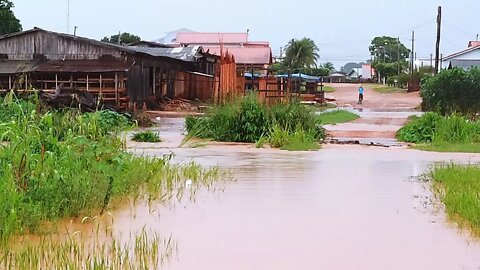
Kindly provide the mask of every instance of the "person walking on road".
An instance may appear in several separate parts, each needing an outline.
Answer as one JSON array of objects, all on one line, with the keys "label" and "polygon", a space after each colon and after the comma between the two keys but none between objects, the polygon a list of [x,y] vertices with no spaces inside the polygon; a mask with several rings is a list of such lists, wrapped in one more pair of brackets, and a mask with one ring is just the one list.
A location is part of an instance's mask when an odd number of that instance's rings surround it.
[{"label": "person walking on road", "polygon": [[362,104],[364,96],[364,90],[363,85],[360,85],[359,90],[358,88],[359,97],[358,104]]}]

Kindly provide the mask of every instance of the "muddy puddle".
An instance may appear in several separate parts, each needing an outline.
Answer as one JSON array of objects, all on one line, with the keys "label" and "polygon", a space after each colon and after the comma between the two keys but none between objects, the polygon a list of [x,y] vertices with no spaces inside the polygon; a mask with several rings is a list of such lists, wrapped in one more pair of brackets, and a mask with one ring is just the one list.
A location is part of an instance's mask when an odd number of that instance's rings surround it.
[{"label": "muddy puddle", "polygon": [[174,270],[209,269],[376,269],[480,269],[480,243],[445,220],[443,210],[436,203],[427,185],[417,177],[426,172],[431,164],[444,161],[471,162],[480,161],[480,155],[468,154],[437,154],[404,149],[391,149],[328,145],[318,152],[289,152],[266,149],[256,149],[252,146],[213,145],[206,148],[194,148],[168,149],[167,145],[178,145],[181,131],[181,119],[163,120],[162,137],[166,140],[164,147],[152,148],[147,145],[137,145],[131,150],[139,154],[153,156],[174,151],[176,161],[187,162],[192,159],[206,166],[219,166],[230,171],[236,180],[224,183],[221,190],[197,190],[195,195],[169,205],[141,204],[122,207],[111,211],[112,219],[107,222],[113,236],[126,238],[143,230],[174,239],[176,248],[174,256],[161,268]]}]

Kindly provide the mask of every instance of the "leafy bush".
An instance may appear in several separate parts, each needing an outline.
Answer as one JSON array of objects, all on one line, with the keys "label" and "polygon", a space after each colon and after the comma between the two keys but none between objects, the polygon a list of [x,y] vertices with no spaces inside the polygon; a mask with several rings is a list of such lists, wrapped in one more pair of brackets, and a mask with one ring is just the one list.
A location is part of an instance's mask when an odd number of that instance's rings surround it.
[{"label": "leafy bush", "polygon": [[475,143],[480,142],[480,123],[476,122],[473,122],[462,116],[456,115],[452,115],[447,117],[443,117],[436,113],[430,112],[420,117],[413,117],[411,121],[397,132],[397,137],[400,141],[415,143],[431,143],[440,144],[447,143],[451,144],[466,143]]},{"label": "leafy bush", "polygon": [[399,130],[397,133],[397,138],[401,141],[413,143],[427,143],[432,142],[436,129],[437,125],[441,118],[441,116],[436,113],[428,112],[430,113],[426,113],[420,117],[413,116],[410,122]]},{"label": "leafy bush", "polygon": [[135,133],[132,138],[133,141],[140,142],[147,142],[154,143],[161,142],[161,140],[159,134],[155,132],[149,131],[145,131],[143,132]]},{"label": "leafy bush", "polygon": [[444,70],[435,76],[424,80],[421,91],[421,95],[423,99],[422,106],[423,110],[429,110],[437,112],[443,115],[446,115],[454,113],[460,113],[467,116],[473,117],[480,112],[480,88],[480,68],[473,68],[467,71],[458,68],[448,70]]},{"label": "leafy bush", "polygon": [[319,124],[318,119],[314,112],[296,101],[286,104],[278,104],[271,107],[260,103],[255,96],[248,96],[240,100],[213,108],[209,113],[207,117],[200,118],[186,117],[186,128],[189,134],[187,138],[196,137],[227,142],[258,142],[261,138],[269,136],[273,129],[273,127],[277,127],[288,133],[292,134],[299,130],[303,130],[310,135],[317,141],[325,138],[325,131]]}]

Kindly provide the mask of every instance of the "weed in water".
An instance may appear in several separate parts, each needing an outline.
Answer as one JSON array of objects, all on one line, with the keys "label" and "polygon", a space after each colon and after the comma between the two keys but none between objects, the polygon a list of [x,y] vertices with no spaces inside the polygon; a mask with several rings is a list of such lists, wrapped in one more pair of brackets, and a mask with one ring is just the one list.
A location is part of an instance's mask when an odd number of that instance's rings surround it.
[{"label": "weed in water", "polygon": [[147,142],[154,143],[161,142],[161,140],[159,135],[157,132],[147,131],[142,131],[144,132],[139,132],[134,134],[132,138],[133,141],[140,142]]}]

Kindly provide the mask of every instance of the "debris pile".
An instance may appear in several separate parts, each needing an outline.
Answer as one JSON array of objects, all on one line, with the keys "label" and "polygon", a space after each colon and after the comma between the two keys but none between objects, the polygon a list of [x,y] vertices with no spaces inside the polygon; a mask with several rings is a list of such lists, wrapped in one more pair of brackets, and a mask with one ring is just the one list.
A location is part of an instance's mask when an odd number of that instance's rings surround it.
[{"label": "debris pile", "polygon": [[166,99],[164,102],[160,103],[160,109],[163,111],[182,111],[197,112],[199,111],[199,107],[192,101],[180,98],[175,98],[177,99]]}]

